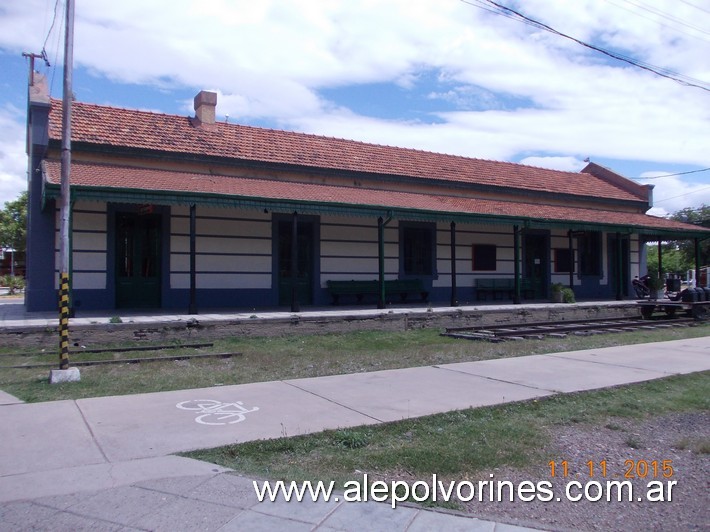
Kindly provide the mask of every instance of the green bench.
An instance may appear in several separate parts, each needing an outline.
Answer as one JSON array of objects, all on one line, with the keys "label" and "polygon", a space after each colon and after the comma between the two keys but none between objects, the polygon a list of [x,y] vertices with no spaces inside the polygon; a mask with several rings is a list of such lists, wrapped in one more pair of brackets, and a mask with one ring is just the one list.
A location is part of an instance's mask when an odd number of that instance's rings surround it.
[{"label": "green bench", "polygon": [[[333,300],[334,305],[338,305],[340,296],[355,296],[358,303],[362,301],[365,295],[379,295],[379,281],[375,280],[352,280],[348,281],[326,281],[327,288]],[[402,280],[385,280],[385,295],[388,296],[396,294],[399,295],[402,302],[406,301],[407,297],[410,293],[418,293],[421,297],[422,301],[426,302],[428,297],[428,291],[424,290],[421,280],[417,279],[406,279]]]},{"label": "green bench", "polygon": [[[514,278],[479,278],[475,280],[476,296],[478,300],[487,300],[489,295],[494,299],[513,299],[515,288]],[[520,285],[520,291],[522,296],[526,298],[534,298],[534,291],[530,279],[522,279]]]}]

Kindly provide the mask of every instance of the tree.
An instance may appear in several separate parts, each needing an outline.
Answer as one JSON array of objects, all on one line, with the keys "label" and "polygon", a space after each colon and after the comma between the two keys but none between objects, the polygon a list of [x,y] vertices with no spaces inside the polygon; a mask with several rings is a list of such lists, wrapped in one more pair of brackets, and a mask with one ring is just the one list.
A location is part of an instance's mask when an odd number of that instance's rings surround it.
[{"label": "tree", "polygon": [[27,207],[28,197],[27,192],[23,192],[16,200],[5,203],[5,208],[0,211],[0,248],[7,249],[12,249],[19,253],[24,253],[26,249],[26,237]]},{"label": "tree", "polygon": [[[694,256],[691,261],[679,248],[679,242],[673,241],[662,243],[662,263],[663,273],[668,274],[678,274],[682,276],[690,269],[694,269]],[[658,245],[649,243],[646,248],[647,252],[647,261],[649,265],[649,271],[653,266],[654,271],[657,270]]]},{"label": "tree", "polygon": [[[683,209],[673,214],[671,219],[704,227],[710,228],[710,206],[704,204],[697,209],[687,208]],[[685,262],[691,264],[693,269],[695,266],[695,246],[694,241],[689,240],[674,242]],[[700,266],[710,264],[710,239],[705,239],[700,242]]]}]

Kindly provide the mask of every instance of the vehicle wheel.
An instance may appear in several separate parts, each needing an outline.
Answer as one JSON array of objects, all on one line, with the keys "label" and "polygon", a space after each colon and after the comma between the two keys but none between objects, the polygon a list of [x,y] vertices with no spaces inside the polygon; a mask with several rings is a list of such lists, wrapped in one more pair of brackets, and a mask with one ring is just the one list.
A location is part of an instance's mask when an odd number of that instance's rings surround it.
[{"label": "vehicle wheel", "polygon": [[650,319],[652,316],[655,308],[656,307],[648,305],[650,306],[645,306],[641,307],[641,314],[644,319]]},{"label": "vehicle wheel", "polygon": [[703,320],[707,318],[708,312],[708,308],[703,305],[694,305],[692,311],[692,317],[696,320]]}]

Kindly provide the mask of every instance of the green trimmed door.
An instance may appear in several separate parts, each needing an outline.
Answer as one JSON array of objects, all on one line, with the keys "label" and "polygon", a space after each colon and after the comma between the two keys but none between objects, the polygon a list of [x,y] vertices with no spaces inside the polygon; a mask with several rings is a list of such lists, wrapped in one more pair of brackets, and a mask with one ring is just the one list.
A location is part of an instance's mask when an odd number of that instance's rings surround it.
[{"label": "green trimmed door", "polygon": [[[299,220],[297,228],[297,244],[298,250],[296,278],[296,292],[299,304],[310,305],[313,301],[314,253],[314,228],[313,223]],[[292,222],[283,220],[278,222],[278,271],[279,305],[287,305],[291,304],[293,275],[291,262],[292,254]]]},{"label": "green trimmed door", "polygon": [[609,276],[611,288],[615,296],[617,288],[617,283],[621,281],[621,296],[629,296],[630,278],[630,247],[629,238],[625,236],[621,236],[620,242],[621,254],[619,257],[619,242],[616,235],[612,234],[608,237]]},{"label": "green trimmed door", "polygon": [[153,214],[141,215],[134,213],[119,213],[116,217],[116,308],[159,308],[161,303],[161,273],[162,269],[161,258],[161,220],[159,215]]},{"label": "green trimmed door", "polygon": [[549,249],[547,235],[536,233],[525,233],[523,244],[524,260],[524,278],[528,280],[534,293],[534,299],[543,299],[547,298],[548,279],[550,275],[549,268],[548,247]]}]

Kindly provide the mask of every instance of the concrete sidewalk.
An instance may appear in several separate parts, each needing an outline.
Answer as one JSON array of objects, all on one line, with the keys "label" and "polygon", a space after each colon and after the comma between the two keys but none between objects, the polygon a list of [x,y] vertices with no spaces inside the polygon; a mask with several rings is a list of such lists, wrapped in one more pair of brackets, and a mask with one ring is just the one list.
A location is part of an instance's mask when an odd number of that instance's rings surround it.
[{"label": "concrete sidewalk", "polygon": [[250,480],[230,473],[216,466],[171,455],[177,452],[259,439],[310,433],[328,429],[372,424],[462,409],[637,382],[710,369],[710,337],[686,340],[476,362],[168,392],[30,404],[13,403],[12,397],[0,396],[0,422],[3,428],[0,463],[0,528],[36,527],[57,530],[84,528],[170,530],[202,528],[212,530],[341,529],[423,530],[437,528],[468,530],[504,530],[508,526],[403,506],[393,511],[386,504],[354,503],[258,503]]}]

